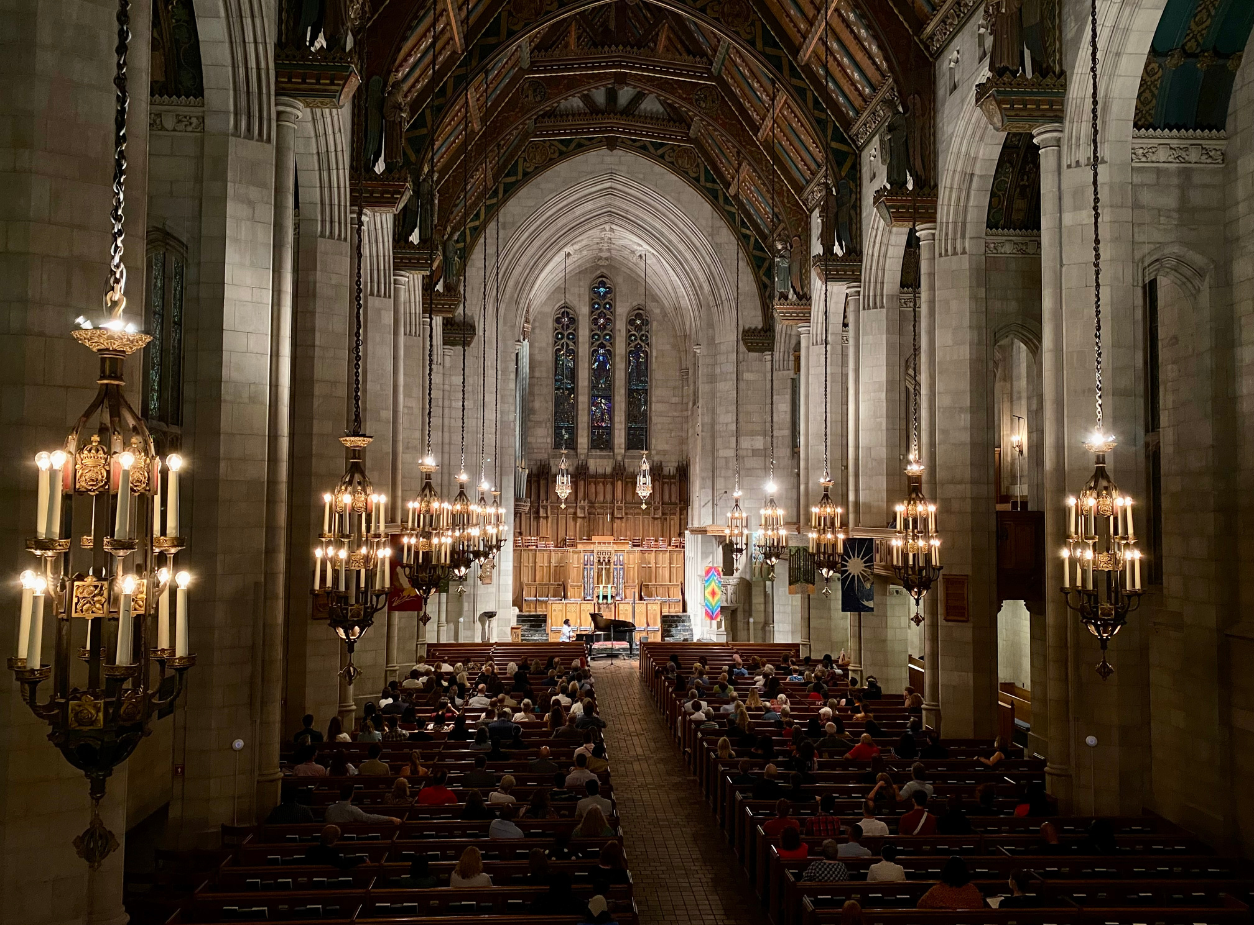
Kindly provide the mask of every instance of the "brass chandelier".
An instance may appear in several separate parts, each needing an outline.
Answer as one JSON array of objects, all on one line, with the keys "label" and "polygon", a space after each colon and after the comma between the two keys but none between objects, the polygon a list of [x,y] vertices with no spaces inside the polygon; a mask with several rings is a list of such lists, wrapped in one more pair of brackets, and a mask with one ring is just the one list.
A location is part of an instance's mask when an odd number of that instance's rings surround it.
[{"label": "brass chandelier", "polygon": [[[810,517],[809,548],[815,567],[824,579],[823,594],[830,595],[830,579],[840,571],[843,552],[844,534],[842,526],[842,509],[834,504],[830,496],[832,481],[830,469],[829,400],[829,330],[828,273],[823,273],[823,341],[824,353],[823,376],[823,441],[824,457],[823,472],[820,482],[822,493],[819,503],[811,508]],[[825,159],[824,170],[825,195],[831,183],[829,154]],[[825,67],[828,53],[828,44],[825,30],[824,43]],[[825,121],[830,122],[825,106]]]},{"label": "brass chandelier", "polygon": [[326,611],[328,624],[347,648],[347,662],[341,673],[351,686],[359,672],[354,663],[354,648],[373,625],[375,616],[386,608],[391,580],[389,543],[386,528],[386,497],[375,492],[364,465],[364,453],[373,438],[361,432],[361,379],[363,332],[363,293],[362,270],[364,227],[364,173],[365,143],[364,94],[360,94],[355,121],[360,140],[358,164],[355,266],[353,370],[353,427],[340,440],[350,454],[346,469],[334,490],[324,494],[322,527],[314,553],[315,567],[313,590],[315,606]]},{"label": "brass chandelier", "polygon": [[1101,660],[1095,669],[1105,681],[1114,671],[1107,659],[1107,645],[1126,623],[1127,616],[1139,606],[1142,593],[1141,554],[1136,545],[1132,497],[1122,494],[1106,469],[1106,455],[1117,445],[1113,436],[1104,433],[1100,287],[1101,276],[1097,70],[1097,7],[1093,1],[1090,20],[1091,134],[1091,163],[1093,195],[1095,430],[1084,445],[1095,457],[1095,470],[1077,496],[1067,497],[1067,537],[1063,555],[1064,575],[1062,593],[1069,609],[1077,614],[1087,629],[1100,640]]},{"label": "brass chandelier", "polygon": [[912,318],[914,370],[912,424],[912,450],[905,471],[908,483],[907,499],[895,507],[895,534],[891,542],[891,563],[894,575],[914,601],[916,611],[910,619],[917,625],[922,624],[921,602],[940,576],[940,539],[936,524],[936,505],[927,499],[923,491],[922,480],[925,469],[920,457],[919,438],[920,394],[920,359],[918,325],[918,305],[916,300]]},{"label": "brass chandelier", "polygon": [[[49,726],[48,738],[89,780],[92,814],[88,828],[75,840],[76,852],[95,870],[119,844],[100,818],[99,806],[112,770],[126,761],[150,729],[157,712],[172,705],[184,688],[184,673],[196,663],[189,651],[188,572],[178,568],[178,556],[187,544],[180,528],[179,480],[184,461],[176,452],[166,457],[164,472],[148,427],[126,399],[123,389],[125,357],[142,350],[153,339],[125,317],[124,222],[128,93],[129,1],[120,0],[117,15],[116,96],[111,261],[103,318],[98,324],[81,317],[73,338],[99,355],[98,393],[57,450],[37,454],[38,484],[35,537],[25,543],[36,562],[20,576],[22,589],[16,653],[7,662],[31,711]],[[51,663],[44,664],[45,630],[52,636]],[[47,698],[39,700],[40,685],[50,681]],[[164,688],[167,672],[173,672],[173,687]]]}]

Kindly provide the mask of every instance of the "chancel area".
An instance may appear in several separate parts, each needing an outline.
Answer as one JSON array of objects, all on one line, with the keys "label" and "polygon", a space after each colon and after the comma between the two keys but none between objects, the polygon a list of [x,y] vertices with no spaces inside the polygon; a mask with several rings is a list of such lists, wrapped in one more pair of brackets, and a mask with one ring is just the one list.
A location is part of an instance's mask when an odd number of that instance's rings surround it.
[{"label": "chancel area", "polygon": [[1254,893],[1254,815],[1242,791],[1254,768],[1254,591],[1254,274],[1254,2],[1235,0],[20,0],[0,33],[0,639],[7,648],[0,686],[0,923],[19,925],[368,925],[959,925],[1224,925],[1249,922]]}]

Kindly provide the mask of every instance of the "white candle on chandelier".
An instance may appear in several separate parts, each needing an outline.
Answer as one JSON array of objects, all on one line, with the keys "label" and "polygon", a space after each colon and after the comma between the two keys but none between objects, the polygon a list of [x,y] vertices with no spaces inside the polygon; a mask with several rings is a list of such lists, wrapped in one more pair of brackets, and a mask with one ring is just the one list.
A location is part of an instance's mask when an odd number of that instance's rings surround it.
[{"label": "white candle on chandelier", "polygon": [[1093,590],[1093,568],[1094,558],[1092,549],[1086,549],[1084,559],[1085,568],[1084,575],[1084,584],[1085,590]]},{"label": "white candle on chandelier", "polygon": [[61,534],[62,518],[62,497],[64,489],[64,466],[68,458],[64,451],[58,450],[50,454],[51,467],[49,513],[46,537],[52,539],[59,539]]},{"label": "white candle on chandelier", "polygon": [[130,538],[130,519],[132,495],[130,486],[131,482],[131,468],[135,461],[134,455],[129,452],[123,452],[119,457],[120,472],[115,522],[114,537],[120,540],[126,540]]},{"label": "white candle on chandelier", "polygon": [[121,580],[121,597],[119,607],[119,620],[116,644],[115,664],[121,666],[130,666],[133,662],[133,629],[132,598],[136,585],[136,578],[132,575],[126,575]]},{"label": "white candle on chandelier", "polygon": [[375,494],[369,495],[370,505],[370,532],[377,532],[378,528],[379,502],[379,495]]},{"label": "white candle on chandelier", "polygon": [[328,546],[325,553],[326,565],[325,587],[329,592],[333,586],[333,573],[335,554],[334,546]]},{"label": "white candle on chandelier", "polygon": [[351,535],[353,531],[352,518],[352,494],[346,493],[341,496],[341,501],[343,508],[343,533],[346,535]]},{"label": "white candle on chandelier", "polygon": [[45,593],[47,589],[47,581],[41,576],[36,576],[32,582],[33,600],[33,606],[30,641],[27,653],[27,668],[38,668],[42,666],[42,641]]},{"label": "white candle on chandelier", "polygon": [[1140,565],[1141,555],[1138,549],[1133,551],[1133,590],[1141,591],[1141,570]]},{"label": "white candle on chandelier", "polygon": [[940,539],[933,538],[930,543],[931,547],[931,564],[933,568],[939,567],[940,564],[939,559]]},{"label": "white candle on chandelier", "polygon": [[190,583],[190,573],[181,570],[176,577],[177,588],[176,597],[175,652],[176,657],[184,657],[188,655],[188,625],[189,621],[187,589]]},{"label": "white candle on chandelier", "polygon": [[153,460],[152,508],[153,512],[153,538],[163,535],[161,531],[161,517],[162,509],[160,493],[160,471],[161,467],[159,458]]},{"label": "white candle on chandelier", "polygon": [[1063,587],[1064,591],[1068,591],[1072,588],[1071,579],[1071,560],[1069,548],[1064,548],[1061,553],[1063,560],[1064,571],[1063,572]]},{"label": "white candle on chandelier", "polygon": [[368,576],[367,563],[367,547],[363,546],[360,551],[361,559],[360,568],[358,571],[358,581],[357,588],[364,591],[368,588],[367,581]]},{"label": "white candle on chandelier", "polygon": [[317,591],[321,589],[323,562],[323,550],[319,547],[314,549],[315,562],[314,590]]},{"label": "white candle on chandelier", "polygon": [[166,507],[166,536],[176,537],[180,535],[179,508],[179,475],[182,464],[182,458],[177,454],[172,454],[167,457],[166,464],[168,472]]},{"label": "white candle on chandelier", "polygon": [[1133,514],[1132,509],[1133,503],[1131,498],[1125,498],[1125,504],[1126,532],[1127,538],[1130,542],[1135,540],[1135,534],[1133,522]]},{"label": "white candle on chandelier", "polygon": [[41,452],[36,455],[35,459],[38,469],[37,512],[36,516],[37,522],[36,536],[40,539],[45,538],[49,503],[51,457],[47,452]]},{"label": "white candle on chandelier", "polygon": [[377,559],[376,590],[384,590],[388,585],[386,578],[390,553],[390,549],[385,547],[378,552]]},{"label": "white candle on chandelier", "polygon": [[323,535],[329,534],[330,530],[331,505],[333,498],[332,494],[328,493],[324,493],[323,497],[324,503],[322,530]]},{"label": "white candle on chandelier", "polygon": [[160,584],[158,603],[157,649],[166,650],[170,648],[170,586],[171,574],[168,568],[163,567],[157,571],[157,579]]},{"label": "white candle on chandelier", "polygon": [[24,570],[20,576],[22,591],[16,655],[17,660],[26,660],[29,641],[35,573],[30,570]]},{"label": "white candle on chandelier", "polygon": [[934,533],[936,530],[936,506],[933,504],[928,504],[927,508],[928,512],[929,533]]},{"label": "white candle on chandelier", "polygon": [[387,522],[386,513],[387,499],[386,495],[379,495],[378,506],[378,527],[376,532],[383,532]]},{"label": "white candle on chandelier", "polygon": [[346,591],[347,571],[347,547],[340,549],[338,553],[339,565],[339,577],[338,590],[342,593]]}]

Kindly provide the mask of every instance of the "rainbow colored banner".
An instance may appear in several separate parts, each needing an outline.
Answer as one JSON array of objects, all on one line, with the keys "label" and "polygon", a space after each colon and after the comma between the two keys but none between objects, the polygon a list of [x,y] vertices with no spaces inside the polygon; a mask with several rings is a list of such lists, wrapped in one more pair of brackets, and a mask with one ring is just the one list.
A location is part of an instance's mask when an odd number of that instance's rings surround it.
[{"label": "rainbow colored banner", "polygon": [[706,618],[712,621],[719,620],[722,594],[722,572],[720,566],[707,566],[704,575],[704,608]]}]

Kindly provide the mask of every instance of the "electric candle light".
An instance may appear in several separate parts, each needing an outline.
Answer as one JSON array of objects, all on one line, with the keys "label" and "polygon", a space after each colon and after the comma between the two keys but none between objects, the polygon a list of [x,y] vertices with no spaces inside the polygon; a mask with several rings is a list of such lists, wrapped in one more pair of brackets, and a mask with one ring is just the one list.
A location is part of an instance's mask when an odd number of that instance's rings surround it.
[{"label": "electric candle light", "polygon": [[188,613],[187,590],[190,583],[190,574],[186,571],[182,571],[177,574],[175,650],[175,657],[185,657],[188,653]]},{"label": "electric candle light", "polygon": [[314,590],[316,591],[321,589],[323,561],[323,550],[319,547],[314,549],[315,561],[315,579]]},{"label": "electric candle light", "polygon": [[1072,586],[1071,581],[1071,573],[1070,548],[1063,548],[1062,555],[1064,568],[1063,577],[1063,586],[1065,590],[1069,590]]},{"label": "electric candle light", "polygon": [[152,497],[153,517],[153,538],[162,536],[161,527],[161,517],[162,509],[160,493],[160,484],[158,479],[160,471],[160,459],[154,459],[154,472]]},{"label": "electric candle light", "polygon": [[46,530],[49,502],[51,456],[46,452],[41,452],[36,455],[35,460],[39,471],[38,478],[37,501],[37,538],[42,539],[46,537]]},{"label": "electric candle light", "polygon": [[19,575],[22,588],[20,617],[19,622],[16,658],[20,660],[26,659],[29,641],[34,582],[36,577],[34,571],[26,570]]},{"label": "electric candle light", "polygon": [[32,582],[33,598],[33,607],[30,642],[27,654],[27,665],[31,668],[37,668],[42,667],[42,642],[45,593],[47,588],[47,581],[41,576],[36,576]]},{"label": "electric candle light", "polygon": [[370,504],[370,532],[377,532],[378,528],[378,517],[380,508],[379,503],[379,494],[372,494],[369,496]]},{"label": "electric candle light", "polygon": [[169,473],[167,486],[166,513],[166,536],[176,537],[180,535],[179,512],[179,475],[182,464],[181,456],[177,454],[172,454],[167,457],[166,464]]},{"label": "electric candle light", "polygon": [[59,539],[61,534],[62,516],[62,496],[64,489],[64,467],[67,457],[65,452],[57,450],[50,456],[51,468],[51,479],[48,524],[45,537],[52,539]]},{"label": "electric candle light", "polygon": [[157,578],[160,584],[160,592],[158,600],[158,607],[157,648],[164,651],[170,648],[170,607],[169,598],[171,574],[168,568],[163,567],[157,571]]},{"label": "electric candle light", "polygon": [[382,533],[386,522],[386,509],[387,499],[386,495],[380,494],[376,503],[377,509],[377,525],[375,531],[377,533]]},{"label": "electric candle light", "polygon": [[340,549],[338,553],[339,563],[339,581],[338,590],[342,593],[346,591],[347,563],[347,547]]},{"label": "electric candle light", "polygon": [[345,493],[341,498],[343,509],[343,533],[350,534],[353,532],[352,523],[352,494]]},{"label": "electric candle light", "polygon": [[114,535],[116,539],[125,540],[130,539],[130,513],[132,498],[132,493],[130,488],[131,478],[131,468],[134,464],[135,458],[131,452],[124,452],[119,456],[120,473]]},{"label": "electric candle light", "polygon": [[122,594],[119,607],[119,622],[116,646],[115,664],[121,666],[128,666],[132,664],[133,636],[132,596],[136,586],[136,578],[132,575],[126,575],[121,582]]},{"label": "electric candle light", "polygon": [[324,493],[323,497],[324,503],[322,534],[329,534],[330,530],[331,506],[333,499],[333,495],[329,493]]}]

